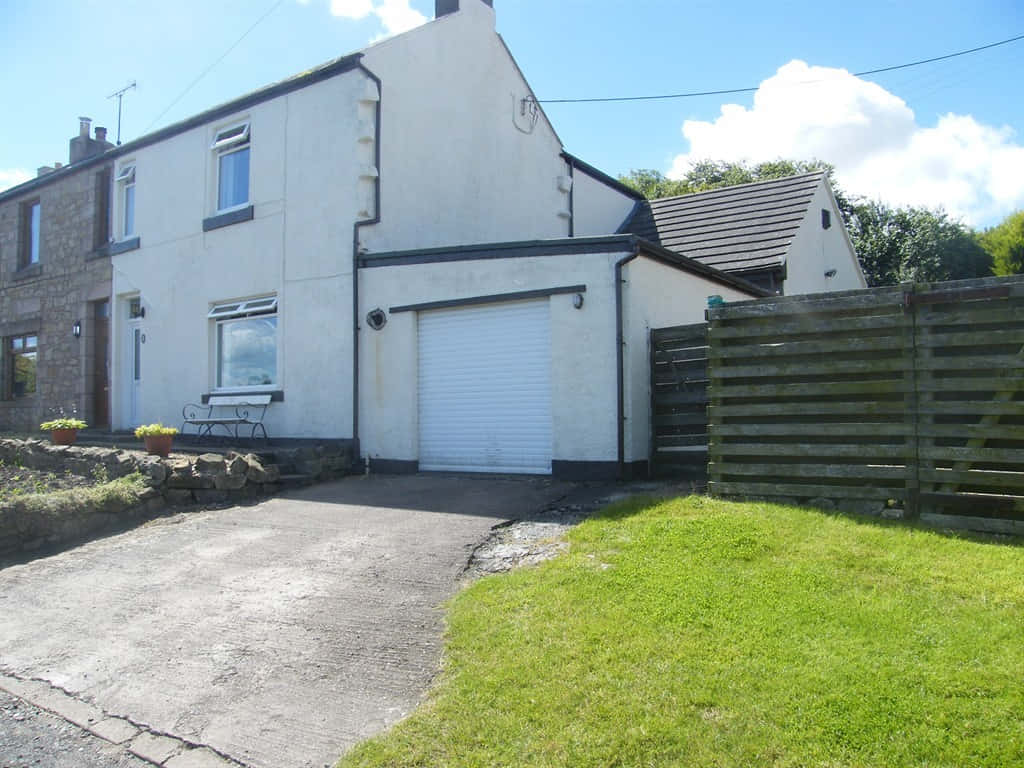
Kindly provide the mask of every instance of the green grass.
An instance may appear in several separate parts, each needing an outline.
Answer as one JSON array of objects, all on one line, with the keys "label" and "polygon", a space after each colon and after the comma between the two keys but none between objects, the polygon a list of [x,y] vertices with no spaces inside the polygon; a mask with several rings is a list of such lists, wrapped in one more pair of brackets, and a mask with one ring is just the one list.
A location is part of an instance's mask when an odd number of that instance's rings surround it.
[{"label": "green grass", "polygon": [[812,510],[693,497],[665,502],[633,500],[609,509],[571,532],[571,551],[552,562],[474,583],[451,602],[444,674],[426,704],[398,726],[346,754],[338,766],[637,766],[1024,766],[1024,548],[1012,543],[950,536],[906,526],[829,515]]}]

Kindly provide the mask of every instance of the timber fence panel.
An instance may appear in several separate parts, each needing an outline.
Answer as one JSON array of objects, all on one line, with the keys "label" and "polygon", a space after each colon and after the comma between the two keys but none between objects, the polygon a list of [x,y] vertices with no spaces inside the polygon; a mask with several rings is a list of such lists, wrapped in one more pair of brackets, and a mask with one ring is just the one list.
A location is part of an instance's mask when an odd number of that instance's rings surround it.
[{"label": "timber fence panel", "polygon": [[686,477],[702,485],[706,482],[707,446],[707,325],[701,324],[651,330],[651,465],[654,474]]},{"label": "timber fence panel", "polygon": [[947,526],[953,519],[968,527],[1024,532],[1024,276],[933,284],[906,285],[835,294],[764,299],[729,304],[708,310],[709,487],[712,492],[803,501],[826,499],[843,508],[879,514],[898,506],[908,517],[918,514]]}]

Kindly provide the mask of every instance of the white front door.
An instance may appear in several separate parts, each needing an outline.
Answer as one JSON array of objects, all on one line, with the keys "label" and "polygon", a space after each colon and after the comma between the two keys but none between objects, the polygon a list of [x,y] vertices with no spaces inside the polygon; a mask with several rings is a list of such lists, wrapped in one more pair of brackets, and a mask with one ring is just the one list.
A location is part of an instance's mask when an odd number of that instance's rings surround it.
[{"label": "white front door", "polygon": [[550,474],[553,450],[552,437],[550,308],[548,299],[429,311],[419,313],[419,467],[424,470]]},{"label": "white front door", "polygon": [[141,320],[131,320],[128,325],[127,354],[126,358],[127,364],[127,385],[126,390],[128,394],[127,402],[128,410],[127,418],[129,427],[135,427],[141,424],[141,393],[143,332]]}]

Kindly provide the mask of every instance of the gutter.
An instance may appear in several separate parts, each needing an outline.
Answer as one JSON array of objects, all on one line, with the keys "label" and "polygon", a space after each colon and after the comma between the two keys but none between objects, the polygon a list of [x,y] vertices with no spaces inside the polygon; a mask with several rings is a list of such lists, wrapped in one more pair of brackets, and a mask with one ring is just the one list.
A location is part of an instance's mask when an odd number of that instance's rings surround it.
[{"label": "gutter", "polygon": [[363,227],[378,224],[381,220],[380,210],[381,204],[381,184],[380,180],[381,160],[382,84],[381,79],[360,62],[355,66],[377,85],[378,96],[375,125],[375,166],[377,173],[374,183],[374,214],[373,218],[356,221],[353,226],[352,263],[353,358],[352,374],[353,388],[352,411],[352,434],[356,458],[361,455],[359,447],[359,417],[360,391],[359,358],[360,354],[359,281],[359,250],[360,232]]}]

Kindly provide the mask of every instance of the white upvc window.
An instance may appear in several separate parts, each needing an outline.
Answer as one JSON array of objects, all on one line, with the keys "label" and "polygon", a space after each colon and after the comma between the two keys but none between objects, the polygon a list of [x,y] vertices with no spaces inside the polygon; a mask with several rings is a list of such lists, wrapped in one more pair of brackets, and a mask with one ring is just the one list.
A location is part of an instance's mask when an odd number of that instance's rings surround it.
[{"label": "white upvc window", "polygon": [[120,221],[119,234],[122,239],[127,239],[135,236],[135,192],[136,170],[135,163],[123,165],[116,179],[118,190],[120,206]]},{"label": "white upvc window", "polygon": [[215,134],[211,147],[215,155],[217,171],[216,188],[217,202],[216,209],[218,213],[239,208],[249,203],[250,150],[251,126],[249,120],[221,128]]},{"label": "white upvc window", "polygon": [[251,299],[219,303],[211,307],[208,316],[215,324],[215,389],[222,390],[265,389],[279,385],[278,365],[277,300],[276,295]]}]

